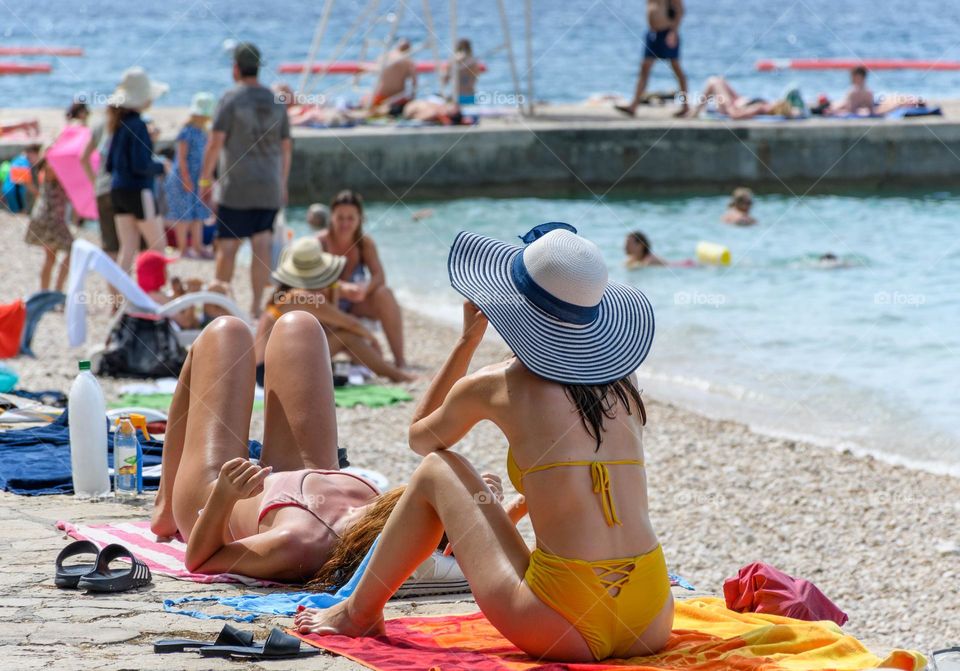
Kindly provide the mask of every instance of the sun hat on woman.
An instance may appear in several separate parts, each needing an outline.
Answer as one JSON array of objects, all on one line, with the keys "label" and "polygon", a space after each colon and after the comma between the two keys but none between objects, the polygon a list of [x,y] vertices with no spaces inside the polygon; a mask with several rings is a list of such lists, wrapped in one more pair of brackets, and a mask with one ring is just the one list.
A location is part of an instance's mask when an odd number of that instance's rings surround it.
[{"label": "sun hat on woman", "polygon": [[651,304],[644,294],[636,288],[608,280],[608,271],[599,248],[566,224],[552,223],[538,227],[520,239],[531,242],[524,248],[471,232],[458,233],[447,260],[451,286],[477,306],[524,365],[540,377],[566,384],[606,384],[620,379],[634,372],[650,351],[654,333],[654,317]]},{"label": "sun hat on woman", "polygon": [[345,257],[324,252],[320,243],[315,237],[303,237],[296,240],[282,252],[277,269],[270,275],[277,284],[308,290],[324,289],[335,283],[338,279],[346,262]]},{"label": "sun hat on woman", "polygon": [[144,69],[138,65],[124,71],[119,84],[112,95],[109,102],[113,106],[131,109],[140,109],[145,107],[152,101],[160,97],[169,90],[169,86],[164,83],[151,80]]}]

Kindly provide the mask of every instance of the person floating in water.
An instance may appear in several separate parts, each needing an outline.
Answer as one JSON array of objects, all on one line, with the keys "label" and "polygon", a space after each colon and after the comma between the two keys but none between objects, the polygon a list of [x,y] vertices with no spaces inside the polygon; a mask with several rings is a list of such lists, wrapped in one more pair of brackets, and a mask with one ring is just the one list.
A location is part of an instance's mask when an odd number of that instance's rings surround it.
[{"label": "person floating in water", "polygon": [[645,42],[643,59],[634,96],[629,105],[617,105],[615,109],[632,117],[643,100],[650,74],[655,60],[667,60],[677,79],[681,106],[675,116],[684,116],[688,111],[687,93],[688,89],[686,77],[680,63],[680,49],[679,28],[684,15],[683,0],[647,0],[647,16],[649,27]]},{"label": "person floating in water", "polygon": [[727,224],[738,226],[754,226],[758,221],[750,213],[753,201],[753,192],[749,188],[743,187],[738,187],[733,192],[730,201],[726,210],[722,216],[722,221]]},{"label": "person floating in water", "polygon": [[633,231],[626,236],[624,245],[624,249],[626,256],[626,265],[629,269],[651,266],[664,266],[668,264],[665,261],[652,253],[652,249],[649,240],[645,234],[639,231]]}]

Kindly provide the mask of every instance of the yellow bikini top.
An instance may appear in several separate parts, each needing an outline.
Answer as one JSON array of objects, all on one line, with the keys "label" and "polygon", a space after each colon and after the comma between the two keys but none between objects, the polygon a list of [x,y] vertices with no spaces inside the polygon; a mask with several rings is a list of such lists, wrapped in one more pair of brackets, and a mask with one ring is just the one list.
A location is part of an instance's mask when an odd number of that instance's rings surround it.
[{"label": "yellow bikini top", "polygon": [[525,470],[520,469],[513,456],[512,450],[508,450],[507,461],[508,478],[519,493],[524,493],[522,480],[528,474],[553,468],[582,466],[590,468],[594,492],[600,495],[604,516],[608,526],[622,525],[617,515],[612,495],[610,484],[609,465],[633,465],[644,466],[643,460],[629,459],[601,461],[579,461],[557,462],[537,465]]}]

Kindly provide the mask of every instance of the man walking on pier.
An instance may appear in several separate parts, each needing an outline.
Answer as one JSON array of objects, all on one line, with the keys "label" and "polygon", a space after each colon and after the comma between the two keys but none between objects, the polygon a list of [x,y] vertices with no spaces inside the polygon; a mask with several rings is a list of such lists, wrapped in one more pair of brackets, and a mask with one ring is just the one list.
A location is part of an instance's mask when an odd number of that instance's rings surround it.
[{"label": "man walking on pier", "polygon": [[655,60],[668,60],[677,79],[681,108],[674,116],[684,116],[689,109],[687,97],[687,80],[679,61],[680,53],[679,29],[684,13],[683,0],[647,0],[647,16],[649,27],[646,37],[643,58],[634,97],[629,105],[617,105],[616,109],[630,116],[634,116],[637,108],[643,100],[650,74]]},{"label": "man walking on pier", "polygon": [[210,201],[214,171],[219,162],[216,199],[217,203],[216,279],[227,284],[232,282],[237,252],[244,238],[250,238],[252,253],[250,274],[253,292],[252,316],[258,316],[261,310],[262,295],[268,284],[271,268],[273,226],[278,210],[285,206],[292,148],[286,107],[269,89],[261,85],[258,79],[261,57],[256,45],[240,42],[234,52],[233,76],[238,85],[223,95],[214,116],[212,133],[205,152],[199,185],[203,200]]}]

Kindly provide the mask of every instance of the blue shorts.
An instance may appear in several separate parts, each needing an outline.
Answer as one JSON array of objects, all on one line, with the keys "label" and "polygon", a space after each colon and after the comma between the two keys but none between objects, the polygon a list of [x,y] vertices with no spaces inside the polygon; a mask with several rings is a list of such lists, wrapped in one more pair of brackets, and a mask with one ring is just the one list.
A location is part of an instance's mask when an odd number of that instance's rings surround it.
[{"label": "blue shorts", "polygon": [[680,55],[680,49],[679,34],[676,47],[671,48],[667,44],[666,40],[669,30],[659,31],[660,32],[650,31],[647,32],[644,51],[644,59],[674,60],[678,60]]},{"label": "blue shorts", "polygon": [[226,238],[239,239],[251,237],[259,233],[272,230],[277,213],[277,209],[236,209],[220,205],[217,210],[217,238]]}]

